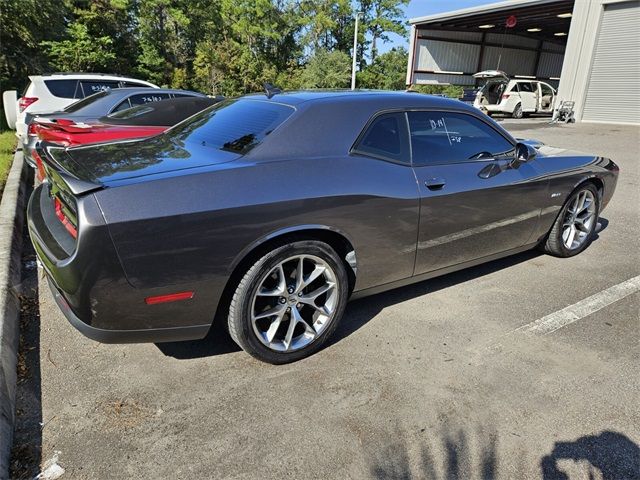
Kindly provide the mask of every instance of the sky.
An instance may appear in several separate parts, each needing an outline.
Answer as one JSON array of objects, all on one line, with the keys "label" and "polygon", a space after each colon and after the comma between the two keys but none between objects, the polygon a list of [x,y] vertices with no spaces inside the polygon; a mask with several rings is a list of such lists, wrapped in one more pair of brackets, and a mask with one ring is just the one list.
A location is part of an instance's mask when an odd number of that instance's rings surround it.
[{"label": "sky", "polygon": [[[501,0],[411,0],[405,10],[407,19],[440,13],[492,3],[495,3]],[[380,53],[384,53],[394,47],[399,46],[403,46],[408,49],[408,38],[404,39],[398,35],[392,34],[390,37],[392,41],[386,44],[381,45],[379,49]]]}]

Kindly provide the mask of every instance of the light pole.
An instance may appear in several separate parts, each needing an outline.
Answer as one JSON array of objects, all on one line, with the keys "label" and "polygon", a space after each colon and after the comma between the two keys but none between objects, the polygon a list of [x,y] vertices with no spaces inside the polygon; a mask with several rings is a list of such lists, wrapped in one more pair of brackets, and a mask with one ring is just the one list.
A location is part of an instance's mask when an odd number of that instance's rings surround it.
[{"label": "light pole", "polygon": [[359,19],[362,15],[361,11],[356,13],[355,22],[354,41],[353,52],[352,67],[351,86],[351,90],[355,90],[356,82],[356,65],[357,55],[358,33]]}]

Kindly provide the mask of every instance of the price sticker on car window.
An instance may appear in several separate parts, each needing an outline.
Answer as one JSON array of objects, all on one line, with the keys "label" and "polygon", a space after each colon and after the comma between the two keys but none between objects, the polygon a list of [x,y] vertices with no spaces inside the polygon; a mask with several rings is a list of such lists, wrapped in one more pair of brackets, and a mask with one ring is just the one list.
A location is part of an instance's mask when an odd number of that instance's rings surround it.
[{"label": "price sticker on car window", "polygon": [[430,124],[432,130],[439,130],[444,131],[447,136],[450,146],[452,146],[457,143],[458,144],[462,143],[462,136],[458,135],[451,134],[448,129],[444,117],[435,120],[431,119],[429,120]]}]

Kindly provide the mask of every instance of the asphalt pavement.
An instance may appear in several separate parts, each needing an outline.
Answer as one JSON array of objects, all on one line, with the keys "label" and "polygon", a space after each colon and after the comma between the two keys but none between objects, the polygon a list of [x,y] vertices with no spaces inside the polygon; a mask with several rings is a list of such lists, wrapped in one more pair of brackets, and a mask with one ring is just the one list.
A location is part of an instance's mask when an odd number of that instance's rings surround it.
[{"label": "asphalt pavement", "polygon": [[[634,286],[640,273],[640,186],[640,127],[612,125],[548,125],[548,118],[502,122],[516,136],[611,157],[622,168],[616,194],[603,214],[597,240],[584,253],[571,259],[556,259],[533,251],[351,303],[332,344],[312,357],[291,365],[277,367],[260,363],[239,350],[218,328],[206,340],[181,344],[101,345],[83,337],[64,319],[32,263],[25,280],[24,371],[20,382],[14,475],[35,473],[35,466],[56,456],[68,479],[165,478],[303,479],[430,478],[526,479],[585,478],[625,479],[640,476],[640,399],[639,358],[640,294]],[[538,334],[532,327],[551,318],[560,328]],[[24,262],[33,262],[32,252],[27,252]]]}]

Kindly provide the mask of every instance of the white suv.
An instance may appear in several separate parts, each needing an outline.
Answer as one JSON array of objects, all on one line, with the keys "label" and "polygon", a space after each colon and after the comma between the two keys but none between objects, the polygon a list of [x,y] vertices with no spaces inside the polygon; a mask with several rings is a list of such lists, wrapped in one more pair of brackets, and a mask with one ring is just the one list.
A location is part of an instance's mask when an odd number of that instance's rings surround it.
[{"label": "white suv", "polygon": [[27,127],[25,123],[26,114],[43,114],[58,111],[80,99],[103,90],[125,87],[140,87],[159,88],[155,85],[145,81],[115,75],[83,73],[57,73],[49,75],[35,75],[29,77],[30,82],[22,97],[18,99],[16,91],[4,91],[3,96],[3,103],[8,126],[16,129],[17,136],[22,137],[26,135]]},{"label": "white suv", "polygon": [[515,118],[520,118],[529,113],[544,113],[553,114],[556,92],[549,84],[536,80],[510,79],[504,72],[493,70],[476,73],[472,76],[476,78],[486,79],[487,83],[478,91],[473,105],[489,115],[493,113],[503,113],[508,114]]}]

